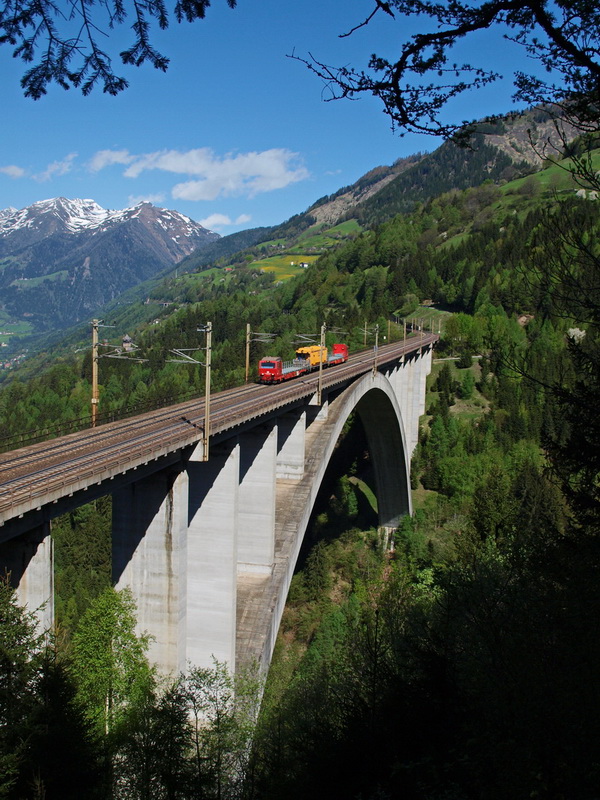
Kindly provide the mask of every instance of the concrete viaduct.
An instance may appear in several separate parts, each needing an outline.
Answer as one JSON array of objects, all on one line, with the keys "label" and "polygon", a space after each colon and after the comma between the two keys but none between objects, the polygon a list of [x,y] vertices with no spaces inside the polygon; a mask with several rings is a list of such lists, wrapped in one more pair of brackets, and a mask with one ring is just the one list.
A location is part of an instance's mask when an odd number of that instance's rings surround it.
[{"label": "concrete viaduct", "polygon": [[99,496],[113,494],[112,544],[114,585],[131,590],[138,609],[138,627],[153,637],[149,657],[164,674],[185,671],[189,665],[211,666],[213,657],[235,668],[257,662],[263,672],[268,668],[293,571],[315,499],[340,432],[351,413],[358,413],[365,429],[375,473],[380,527],[394,529],[402,515],[411,513],[409,463],[418,438],[418,419],[424,410],[425,384],[437,335],[422,335],[351,356],[346,364],[323,370],[319,405],[316,373],[276,387],[253,384],[213,395],[211,399],[210,453],[207,461],[203,459],[204,409],[201,399],[5,453],[0,466],[0,570],[9,572],[21,603],[37,614],[43,629],[53,624],[53,580],[52,519]]}]

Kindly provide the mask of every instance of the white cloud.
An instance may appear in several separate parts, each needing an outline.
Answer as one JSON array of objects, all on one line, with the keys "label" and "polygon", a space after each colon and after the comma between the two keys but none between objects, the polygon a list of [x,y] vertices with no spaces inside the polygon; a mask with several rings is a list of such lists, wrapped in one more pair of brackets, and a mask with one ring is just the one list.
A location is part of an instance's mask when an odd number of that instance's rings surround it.
[{"label": "white cloud", "polygon": [[48,181],[52,178],[61,176],[67,173],[72,169],[73,161],[77,157],[77,153],[71,153],[60,161],[55,161],[48,165],[48,166],[44,172],[34,175],[34,179],[40,182],[44,182]]},{"label": "white cloud", "polygon": [[92,160],[95,170],[111,164],[120,163],[128,165],[123,175],[130,178],[137,178],[146,170],[156,170],[191,176],[196,179],[176,184],[173,188],[172,195],[175,199],[212,201],[219,197],[242,195],[252,196],[282,188],[309,177],[309,173],[299,161],[299,155],[284,148],[275,148],[259,152],[251,152],[243,154],[230,154],[220,158],[210,148],[200,148],[187,151],[167,150],[133,156],[126,151],[100,151]]},{"label": "white cloud", "polygon": [[294,169],[294,163],[298,158],[297,154],[284,149],[272,149],[266,151],[241,154],[220,159],[213,156],[208,160],[205,154],[193,164],[198,168],[187,173],[201,175],[200,179],[177,184],[173,187],[172,194],[174,198],[195,201],[205,200],[212,201],[219,197],[242,195],[253,196],[285,187],[292,183],[306,179],[310,174],[301,164]]},{"label": "white cloud", "polygon": [[0,168],[0,172],[14,179],[24,177],[26,173],[25,170],[15,165],[8,165]]},{"label": "white cloud", "polygon": [[186,174],[190,175],[205,174],[211,167],[215,160],[213,153],[209,148],[200,148],[183,152],[172,150],[166,150],[140,155],[133,158],[131,164],[124,173],[125,177],[137,178],[143,171],[155,169],[178,174]]},{"label": "white cloud", "polygon": [[214,213],[203,219],[199,220],[199,223],[204,227],[210,230],[216,230],[233,225],[234,224],[229,216],[219,213]]},{"label": "white cloud", "polygon": [[165,194],[155,193],[157,194],[139,195],[129,195],[128,200],[128,207],[133,207],[139,204],[144,202],[148,202],[154,204],[159,204],[165,201]]},{"label": "white cloud", "polygon": [[234,225],[241,225],[247,223],[251,220],[251,216],[247,214],[241,214],[234,221],[227,215],[219,213],[214,213],[199,221],[200,224],[206,228],[213,231]]},{"label": "white cloud", "polygon": [[106,167],[116,164],[129,164],[137,158],[130,154],[128,150],[101,150],[94,154],[88,163],[89,170],[93,172],[97,172]]}]

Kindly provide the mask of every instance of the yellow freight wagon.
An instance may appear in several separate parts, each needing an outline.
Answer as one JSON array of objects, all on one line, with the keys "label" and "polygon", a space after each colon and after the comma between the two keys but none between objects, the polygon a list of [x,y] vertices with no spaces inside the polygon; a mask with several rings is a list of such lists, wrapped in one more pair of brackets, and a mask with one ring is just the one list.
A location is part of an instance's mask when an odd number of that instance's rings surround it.
[{"label": "yellow freight wagon", "polygon": [[312,346],[303,347],[296,350],[296,359],[307,362],[310,367],[318,366],[319,362],[327,363],[328,351],[326,347],[322,347],[318,345],[314,345]]}]

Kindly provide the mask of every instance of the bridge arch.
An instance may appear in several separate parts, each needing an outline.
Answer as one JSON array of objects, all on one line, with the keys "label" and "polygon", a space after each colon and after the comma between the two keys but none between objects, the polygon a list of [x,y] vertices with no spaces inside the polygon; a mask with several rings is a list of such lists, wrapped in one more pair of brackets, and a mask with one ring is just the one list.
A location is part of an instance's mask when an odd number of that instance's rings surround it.
[{"label": "bridge arch", "polygon": [[[236,661],[238,666],[256,661],[264,673],[268,669],[291,581],[302,543],[317,496],[338,439],[349,416],[355,411],[362,421],[374,466],[380,526],[390,529],[397,527],[402,516],[411,513],[409,458],[406,435],[400,406],[393,386],[386,376],[379,373],[367,375],[353,384],[325,406],[306,429],[305,473],[298,481],[283,480],[277,481],[276,556],[272,572],[262,585],[254,615],[260,621],[254,629],[238,631]],[[252,603],[252,593],[244,592],[243,579],[239,586],[238,612],[249,616],[248,602]]]},{"label": "bridge arch", "polygon": [[[363,425],[374,466],[379,513],[379,523],[381,527],[394,528],[398,526],[400,518],[412,511],[409,479],[410,469],[407,441],[401,410],[392,385],[384,374],[368,375],[348,388],[327,407],[327,434],[323,431],[307,455],[307,462],[316,461],[318,469],[312,486],[309,516],[341,432],[350,415],[354,412],[358,414]],[[306,529],[305,525],[300,534],[303,538]],[[324,443],[325,449],[319,452]]]}]

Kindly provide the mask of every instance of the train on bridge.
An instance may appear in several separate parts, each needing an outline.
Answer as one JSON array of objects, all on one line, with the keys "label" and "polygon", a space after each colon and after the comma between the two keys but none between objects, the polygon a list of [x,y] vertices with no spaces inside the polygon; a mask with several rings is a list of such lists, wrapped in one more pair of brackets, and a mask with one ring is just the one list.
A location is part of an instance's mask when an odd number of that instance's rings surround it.
[{"label": "train on bridge", "polygon": [[348,360],[348,348],[346,344],[338,343],[333,345],[330,353],[327,347],[316,345],[302,347],[296,350],[295,358],[291,361],[284,362],[281,357],[266,357],[260,360],[258,366],[259,382],[265,384],[279,383],[319,369],[320,365],[327,367],[343,363]]}]

